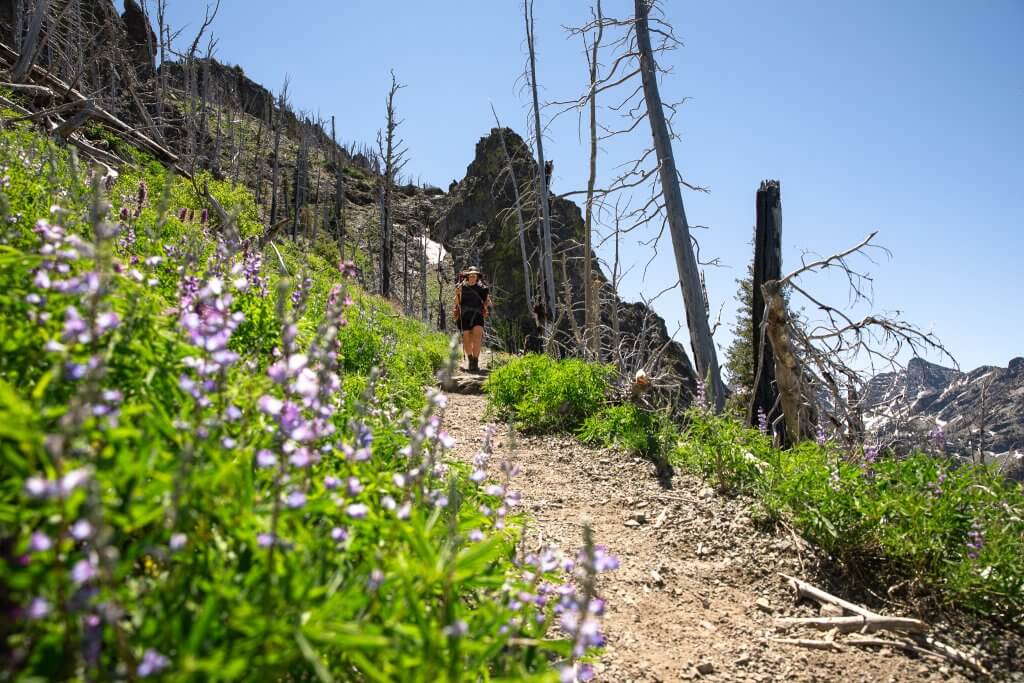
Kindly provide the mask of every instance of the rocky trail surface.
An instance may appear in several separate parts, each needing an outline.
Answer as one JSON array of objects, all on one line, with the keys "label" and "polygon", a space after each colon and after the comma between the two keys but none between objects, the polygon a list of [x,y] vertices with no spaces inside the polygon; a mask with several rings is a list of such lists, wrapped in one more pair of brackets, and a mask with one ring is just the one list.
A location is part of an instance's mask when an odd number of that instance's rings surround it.
[{"label": "rocky trail surface", "polygon": [[[825,651],[776,642],[772,638],[822,638],[822,633],[778,633],[773,624],[775,617],[820,616],[817,604],[795,603],[792,590],[777,575],[781,572],[813,581],[815,577],[808,547],[792,533],[758,529],[750,514],[751,502],[721,497],[698,478],[676,471],[669,482],[658,482],[652,463],[616,451],[587,448],[568,435],[520,436],[499,423],[495,441],[494,468],[505,454],[522,468],[511,487],[519,491],[528,517],[527,547],[554,546],[573,554],[581,545],[583,523],[592,525],[595,540],[620,559],[620,569],[600,576],[599,592],[608,602],[603,628],[608,643],[596,667],[596,680],[621,682],[699,680],[738,681],[965,681],[973,674],[942,659],[909,655],[891,649],[843,647],[840,651]],[[469,462],[481,445],[487,398],[452,392],[446,409],[445,426],[456,439],[455,457]],[[462,389],[472,388],[475,378],[464,378]]]}]

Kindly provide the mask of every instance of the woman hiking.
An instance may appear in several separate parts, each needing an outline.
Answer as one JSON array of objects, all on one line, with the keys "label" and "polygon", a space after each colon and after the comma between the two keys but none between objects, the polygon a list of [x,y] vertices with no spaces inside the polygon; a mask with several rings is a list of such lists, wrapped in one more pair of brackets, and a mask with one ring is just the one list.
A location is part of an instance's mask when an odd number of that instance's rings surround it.
[{"label": "woman hiking", "polygon": [[463,348],[468,361],[468,371],[475,372],[479,370],[479,356],[481,349],[483,334],[483,328],[491,304],[488,287],[483,283],[481,273],[474,265],[460,273],[460,281],[455,290],[455,303],[454,316],[462,333]]}]

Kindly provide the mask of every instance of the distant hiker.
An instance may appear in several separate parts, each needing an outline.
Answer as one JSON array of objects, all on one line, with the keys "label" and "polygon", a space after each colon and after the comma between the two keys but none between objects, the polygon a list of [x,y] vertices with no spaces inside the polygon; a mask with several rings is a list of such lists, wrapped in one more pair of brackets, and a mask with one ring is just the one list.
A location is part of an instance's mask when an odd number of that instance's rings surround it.
[{"label": "distant hiker", "polygon": [[552,173],[553,175],[553,161],[549,160],[545,162],[545,187],[550,188]]},{"label": "distant hiker", "polygon": [[479,370],[479,356],[481,349],[484,323],[488,315],[491,304],[489,289],[483,281],[480,271],[473,266],[460,273],[460,280],[455,292],[454,316],[462,333],[464,352],[468,360],[468,371],[475,372]]}]

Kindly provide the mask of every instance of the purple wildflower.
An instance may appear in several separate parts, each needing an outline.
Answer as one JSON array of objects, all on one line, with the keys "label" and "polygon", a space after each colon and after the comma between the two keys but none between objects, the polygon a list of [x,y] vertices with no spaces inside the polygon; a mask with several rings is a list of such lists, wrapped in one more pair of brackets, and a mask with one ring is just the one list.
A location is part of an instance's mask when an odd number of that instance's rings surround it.
[{"label": "purple wildflower", "polygon": [[45,533],[39,532],[34,532],[31,536],[29,542],[29,551],[34,553],[48,551],[52,546],[52,541]]},{"label": "purple wildflower", "polygon": [[173,551],[178,551],[185,547],[188,541],[186,534],[178,532],[172,535],[169,541],[169,548]]},{"label": "purple wildflower", "polygon": [[166,669],[170,663],[167,657],[155,650],[151,649],[147,649],[144,653],[141,661],[137,669],[137,674],[143,678],[159,673]]},{"label": "purple wildflower", "polygon": [[51,604],[44,598],[35,596],[29,604],[26,610],[26,616],[32,620],[40,620],[48,616],[51,611]]},{"label": "purple wildflower", "polygon": [[73,582],[78,585],[83,584],[93,579],[97,573],[96,567],[91,561],[83,559],[76,562],[71,571],[71,577]]},{"label": "purple wildflower", "polygon": [[758,406],[758,428],[759,432],[763,435],[767,435],[768,431],[768,417],[763,408],[763,407]]},{"label": "purple wildflower", "polygon": [[367,517],[369,510],[365,504],[358,503],[347,506],[346,510],[346,514],[353,519],[363,519]]},{"label": "purple wildflower", "polygon": [[71,526],[70,531],[72,537],[79,541],[84,540],[92,536],[94,530],[92,525],[87,519],[80,519]]}]

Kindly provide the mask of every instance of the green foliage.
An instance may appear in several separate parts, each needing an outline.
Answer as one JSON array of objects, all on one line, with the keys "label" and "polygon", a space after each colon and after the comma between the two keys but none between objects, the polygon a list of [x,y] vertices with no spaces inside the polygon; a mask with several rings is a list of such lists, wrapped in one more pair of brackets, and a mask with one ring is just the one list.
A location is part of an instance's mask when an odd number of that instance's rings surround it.
[{"label": "green foliage", "polygon": [[678,437],[678,432],[665,415],[655,412],[645,411],[630,402],[622,405],[609,406],[586,418],[576,434],[583,443],[620,448],[629,452],[652,458],[660,458],[673,448]]},{"label": "green foliage", "polygon": [[576,429],[588,417],[599,411],[605,403],[614,371],[611,366],[592,364],[578,359],[556,360],[546,355],[529,354],[511,360],[491,373],[484,386],[491,407],[503,417],[513,419],[523,431],[539,432]]},{"label": "green foliage", "polygon": [[841,561],[851,565],[868,562],[887,571],[894,580],[907,580],[944,600],[1010,621],[1024,616],[1024,494],[1019,485],[1000,476],[992,468],[944,461],[920,452],[903,459],[890,453],[877,457],[872,449],[850,453],[839,450],[835,445],[805,442],[786,452],[775,449],[768,438],[729,419],[694,410],[689,415],[690,423],[675,455],[676,461],[717,479],[721,486],[756,495],[770,516],[788,518],[803,535]]},{"label": "green foliage", "polygon": [[[233,277],[244,255],[233,255],[198,218],[179,220],[177,211],[202,208],[192,186],[148,161],[120,173],[105,208],[89,190],[89,174],[62,151],[23,129],[0,131],[0,220],[4,221],[0,251],[0,519],[0,609],[12,617],[0,630],[6,652],[19,652],[18,670],[0,669],[0,676],[40,680],[134,678],[163,657],[166,680],[558,680],[550,662],[568,656],[570,642],[547,638],[553,606],[512,599],[560,577],[539,570],[527,575],[513,562],[520,526],[480,512],[501,508],[503,500],[470,482],[460,466],[443,467],[444,444],[434,419],[440,402],[427,402],[423,389],[448,356],[448,340],[397,314],[387,302],[342,284],[329,246],[302,253],[292,244],[282,248],[283,273],[273,249],[263,255],[266,293]],[[229,341],[239,360],[201,378],[202,391],[193,390],[199,360],[213,356],[184,327],[188,279],[198,287],[223,287],[231,312],[244,316]],[[337,383],[316,412],[267,373],[290,343],[287,360],[313,358],[319,343],[338,352]],[[77,247],[60,279],[96,277],[95,287],[64,291],[35,283],[47,254],[32,226],[42,217],[62,226]],[[241,188],[209,180],[209,187],[246,236],[260,230],[251,197]],[[275,399],[292,402],[305,421],[324,417],[322,438],[289,434],[268,404]],[[98,312],[118,314],[113,328],[83,336],[67,330],[71,306],[83,317],[85,330],[97,330]],[[591,411],[604,395],[565,394]],[[308,444],[313,463],[288,464]],[[291,298],[297,285],[309,295],[304,309]],[[259,453],[274,454],[279,464],[260,467]],[[330,305],[331,295],[353,303]],[[594,370],[591,385],[607,375]]]},{"label": "green foliage", "polygon": [[738,304],[735,323],[732,328],[733,339],[725,353],[725,368],[730,388],[733,392],[728,400],[727,410],[732,413],[745,416],[752,394],[755,377],[754,351],[752,345],[753,266],[752,262],[748,267],[746,276],[736,280],[738,288],[735,298]]}]

